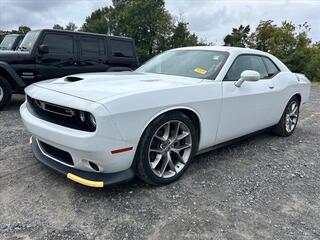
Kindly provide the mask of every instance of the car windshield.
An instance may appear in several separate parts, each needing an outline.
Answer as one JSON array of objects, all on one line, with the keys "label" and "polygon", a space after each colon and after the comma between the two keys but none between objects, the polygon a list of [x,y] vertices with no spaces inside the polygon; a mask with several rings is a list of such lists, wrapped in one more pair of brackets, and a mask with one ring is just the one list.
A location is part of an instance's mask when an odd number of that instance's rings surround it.
[{"label": "car windshield", "polygon": [[0,45],[0,49],[3,50],[11,50],[14,43],[16,39],[16,36],[8,35],[7,36],[6,35]]},{"label": "car windshield", "polygon": [[18,50],[22,51],[26,51],[30,52],[32,49],[40,33],[39,31],[31,31],[29,32],[28,32],[21,43],[18,48]]},{"label": "car windshield", "polygon": [[224,63],[228,55],[227,52],[220,51],[200,50],[170,50],[159,55],[153,58],[136,70],[136,72],[142,72],[164,74],[182,76],[195,78],[206,79],[217,75],[219,71]]}]

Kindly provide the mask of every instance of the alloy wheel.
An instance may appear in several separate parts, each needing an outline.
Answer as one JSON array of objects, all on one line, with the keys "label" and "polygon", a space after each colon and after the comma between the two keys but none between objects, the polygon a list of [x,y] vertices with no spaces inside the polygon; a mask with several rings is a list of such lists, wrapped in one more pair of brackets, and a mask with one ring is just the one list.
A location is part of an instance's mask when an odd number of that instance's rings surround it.
[{"label": "alloy wheel", "polygon": [[288,109],[286,115],[285,125],[286,129],[287,132],[290,133],[295,129],[298,119],[299,109],[298,103],[296,101],[292,101],[288,107]]},{"label": "alloy wheel", "polygon": [[174,176],[180,172],[183,169],[190,158],[192,150],[192,137],[191,132],[187,125],[180,121],[176,120],[172,120],[167,122],[157,129],[157,130],[151,139],[148,156],[149,156],[149,163],[152,170],[155,175],[162,178],[169,178]]}]

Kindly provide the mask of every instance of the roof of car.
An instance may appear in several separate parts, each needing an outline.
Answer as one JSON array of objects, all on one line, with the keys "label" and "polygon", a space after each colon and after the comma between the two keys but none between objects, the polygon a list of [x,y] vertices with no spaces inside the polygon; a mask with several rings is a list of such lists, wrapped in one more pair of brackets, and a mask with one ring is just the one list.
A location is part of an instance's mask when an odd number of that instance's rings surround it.
[{"label": "roof of car", "polygon": [[205,50],[218,51],[222,51],[232,53],[236,53],[238,54],[245,53],[260,54],[267,55],[268,53],[258,50],[248,48],[244,48],[227,46],[195,46],[191,47],[188,47],[178,48],[174,50]]},{"label": "roof of car", "polygon": [[86,32],[76,31],[72,31],[56,29],[36,29],[31,31],[42,31],[58,33],[66,33],[79,34],[84,35],[99,36],[111,38],[124,39],[128,40],[132,40],[132,38],[120,36],[115,36],[104,34],[96,33]]}]

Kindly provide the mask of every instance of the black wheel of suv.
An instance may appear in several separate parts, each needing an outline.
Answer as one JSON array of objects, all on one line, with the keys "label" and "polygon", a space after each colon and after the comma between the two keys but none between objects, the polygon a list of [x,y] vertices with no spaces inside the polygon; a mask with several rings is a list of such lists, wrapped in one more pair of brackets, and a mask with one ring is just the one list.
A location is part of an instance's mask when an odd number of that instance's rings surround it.
[{"label": "black wheel of suv", "polygon": [[11,86],[10,85],[6,79],[0,76],[0,110],[2,110],[9,102],[11,98],[12,92]]},{"label": "black wheel of suv", "polygon": [[198,145],[198,137],[193,122],[184,114],[180,112],[170,112],[160,116],[150,123],[150,124],[145,131],[141,139],[136,157],[137,163],[137,173],[138,177],[146,182],[154,185],[167,184],[177,180],[186,170],[190,164]]},{"label": "black wheel of suv", "polygon": [[279,123],[274,127],[273,132],[275,134],[279,136],[286,137],[291,135],[294,131],[297,125],[299,116],[299,109],[300,103],[299,99],[295,96],[291,98],[286,107]]}]

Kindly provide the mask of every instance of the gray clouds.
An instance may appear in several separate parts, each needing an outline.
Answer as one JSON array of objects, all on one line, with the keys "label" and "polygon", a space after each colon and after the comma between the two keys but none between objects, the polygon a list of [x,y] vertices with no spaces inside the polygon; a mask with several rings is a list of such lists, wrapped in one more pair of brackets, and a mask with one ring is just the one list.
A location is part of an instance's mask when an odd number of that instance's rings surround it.
[{"label": "gray clouds", "polygon": [[312,29],[310,35],[314,41],[320,41],[320,1],[316,0],[307,0],[303,1],[293,0],[249,0],[245,1],[227,0],[204,0],[200,1],[190,0],[177,0],[173,1],[167,1],[167,9],[177,15],[183,14],[188,22],[191,30],[196,32],[202,37],[210,41],[221,43],[223,39],[223,37],[231,31],[232,27],[237,27],[241,24],[246,25],[250,25],[253,30],[256,27],[260,20],[273,20],[278,24],[285,20],[291,21],[296,24],[302,24],[307,21],[311,25]]},{"label": "gray clouds", "polygon": [[69,22],[74,22],[77,26],[81,26],[85,19],[93,10],[111,4],[111,0],[0,0],[0,7],[1,11],[0,18],[0,29],[7,29],[5,30],[17,29],[21,25],[25,25],[29,26],[33,29],[44,28],[50,28],[55,24],[65,25]]},{"label": "gray clouds", "polygon": [[[278,24],[285,20],[291,21],[296,24],[301,24],[306,21],[311,25],[312,29],[310,35],[314,41],[320,41],[320,1],[316,0],[307,0],[303,1],[299,0],[249,0],[245,1],[237,0],[166,0],[166,8],[173,14],[178,16],[182,14],[189,23],[190,30],[196,32],[199,36],[212,42],[221,43],[225,35],[231,31],[232,27],[236,27],[241,24],[245,25],[250,24],[253,28],[258,24],[260,20],[267,20],[272,19]],[[29,26],[33,29],[42,28],[50,28],[55,24],[64,25],[69,22],[74,22],[77,26],[81,26],[87,16],[95,9],[111,4],[111,0],[0,0],[0,29],[5,29],[7,30],[16,29],[21,25],[25,25]]]}]

